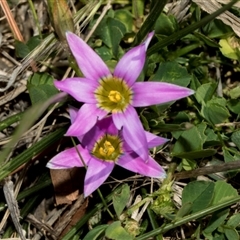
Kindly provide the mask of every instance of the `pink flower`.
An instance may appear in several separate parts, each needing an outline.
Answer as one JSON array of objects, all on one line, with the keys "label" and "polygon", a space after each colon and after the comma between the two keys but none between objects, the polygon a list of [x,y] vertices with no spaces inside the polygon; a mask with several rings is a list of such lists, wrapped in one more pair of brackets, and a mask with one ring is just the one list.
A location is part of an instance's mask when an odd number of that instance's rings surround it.
[{"label": "pink flower", "polygon": [[68,136],[79,136],[86,133],[96,124],[97,120],[101,120],[111,112],[113,121],[119,131],[123,126],[123,132],[124,138],[132,149],[139,154],[142,159],[147,160],[148,156],[147,139],[142,125],[134,107],[143,107],[151,105],[160,104],[186,97],[194,93],[194,91],[190,89],[167,83],[161,82],[135,82],[142,71],[146,57],[146,50],[154,34],[152,31],[143,43],[133,48],[129,51],[121,58],[112,74],[101,58],[80,38],[72,33],[68,32],[66,36],[69,46],[81,70],[85,77],[83,78],[78,77],[68,78],[63,81],[55,81],[54,83],[57,88],[69,94],[77,100],[85,103],[78,112],[76,121],[71,125],[66,134]]},{"label": "pink flower", "polygon": [[[77,151],[75,147],[65,150],[61,152],[51,159],[47,166],[52,169],[63,169],[75,167],[82,167],[84,166],[78,154],[79,151],[87,167],[87,171],[84,183],[84,196],[87,197],[101,185],[108,177],[116,164],[131,171],[150,177],[161,178],[165,177],[165,172],[161,166],[151,157],[148,155],[147,161],[143,161],[139,155],[133,151],[125,139],[122,130],[118,130],[113,123],[112,117],[110,116],[97,122],[93,128],[83,136],[79,137],[81,144],[77,144]],[[145,131],[144,133],[147,141],[147,147],[150,148],[163,144],[169,140]],[[70,113],[72,122],[77,121],[77,111],[73,109],[70,109]]]}]

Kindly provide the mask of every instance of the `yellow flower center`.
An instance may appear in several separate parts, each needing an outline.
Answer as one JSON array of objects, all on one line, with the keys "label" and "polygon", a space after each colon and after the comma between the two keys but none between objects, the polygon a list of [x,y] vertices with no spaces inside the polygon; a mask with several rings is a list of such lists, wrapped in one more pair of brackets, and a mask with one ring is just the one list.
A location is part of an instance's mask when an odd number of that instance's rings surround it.
[{"label": "yellow flower center", "polygon": [[99,87],[96,89],[94,93],[97,100],[98,107],[103,109],[111,113],[122,112],[126,109],[129,104],[131,104],[133,94],[131,89],[126,83],[126,82],[121,79],[114,77],[110,77],[102,79],[101,79],[99,83]]},{"label": "yellow flower center", "polygon": [[111,101],[116,103],[120,102],[122,98],[121,94],[117,91],[113,90],[111,90],[108,96],[108,97],[110,100]]},{"label": "yellow flower center", "polygon": [[99,148],[99,152],[103,157],[107,157],[111,156],[111,155],[115,150],[115,149],[109,141],[105,141],[103,145],[104,146]]},{"label": "yellow flower center", "polygon": [[92,151],[92,155],[99,159],[107,161],[116,161],[123,153],[122,142],[119,136],[115,136],[107,134],[106,134],[97,141],[94,146]]}]

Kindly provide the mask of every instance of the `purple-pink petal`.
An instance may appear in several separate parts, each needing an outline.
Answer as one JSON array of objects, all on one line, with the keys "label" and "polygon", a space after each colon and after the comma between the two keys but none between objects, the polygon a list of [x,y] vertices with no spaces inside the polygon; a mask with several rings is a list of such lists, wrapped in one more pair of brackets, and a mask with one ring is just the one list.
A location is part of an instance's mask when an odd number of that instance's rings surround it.
[{"label": "purple-pink petal", "polygon": [[83,78],[79,78],[78,77],[74,78],[68,78],[62,81],[54,81],[54,84],[56,88],[60,89],[60,90],[69,94],[78,101],[82,102],[91,103],[97,103],[97,101],[94,95],[94,92],[96,88],[96,83],[93,83],[87,79]]},{"label": "purple-pink petal", "polygon": [[107,134],[114,136],[116,136],[119,134],[118,130],[115,126],[112,120],[112,118],[113,117],[109,116],[99,121],[97,121],[96,125],[88,132],[84,135],[81,141],[83,146],[89,149],[90,150],[92,150],[97,141],[101,139],[100,138],[106,135]]},{"label": "purple-pink petal", "polygon": [[156,135],[149,132],[145,131],[146,138],[147,140],[148,148],[151,148],[162,145],[169,141],[169,139],[164,138],[157,136]]},{"label": "purple-pink petal", "polygon": [[77,117],[78,111],[78,109],[72,106],[69,106],[69,111],[71,123],[73,123]]},{"label": "purple-pink petal", "polygon": [[93,81],[93,82],[97,82],[100,78],[109,76],[111,74],[108,68],[101,58],[94,51],[89,45],[76,35],[70,32],[67,32],[66,35],[67,41],[73,55],[76,60],[78,65],[85,77]]},{"label": "purple-pink petal", "polygon": [[87,172],[85,177],[84,186],[84,196],[86,197],[88,196],[100,186],[108,177],[112,171],[114,167],[114,162],[108,162],[99,160],[92,157],[92,158],[89,162]]},{"label": "purple-pink petal", "polygon": [[145,63],[146,55],[146,51],[149,44],[152,38],[154,33],[152,31],[148,36],[144,43],[140,44],[140,45],[133,48],[126,53],[124,55],[117,64],[113,75],[126,81],[131,88],[132,84],[136,81],[142,70]]},{"label": "purple-pink petal", "polygon": [[[59,153],[55,156],[48,162],[47,167],[51,169],[65,169],[75,167],[82,167],[84,166],[77,151],[75,147],[73,147],[68,149],[67,149]],[[91,158],[89,151],[81,147],[80,143],[78,146],[77,144],[77,148],[83,159],[86,165],[88,165],[88,163]]]},{"label": "purple-pink petal", "polygon": [[122,113],[116,113],[112,114],[114,124],[118,129],[122,129],[120,128],[123,127],[123,135],[124,139],[134,152],[135,151],[143,160],[147,160],[148,156],[148,147],[145,132],[138,116],[136,111],[132,106],[128,106],[128,108]]},{"label": "purple-pink petal", "polygon": [[88,132],[96,123],[98,119],[100,120],[107,115],[107,112],[98,108],[95,104],[84,104],[80,109],[78,112],[75,120],[69,128],[66,134],[66,136],[74,136],[79,137]]},{"label": "purple-pink petal", "polygon": [[131,154],[126,154],[121,157],[117,162],[116,164],[124,168],[139,174],[150,177],[158,178],[162,178],[166,177],[166,174],[164,170],[154,159],[149,156],[148,157],[147,161],[143,161],[136,153],[129,153]]},{"label": "purple-pink petal", "polygon": [[180,99],[188,96],[194,94],[194,91],[188,88],[187,88],[172,84],[163,82],[136,82],[132,87],[133,94],[132,105],[135,107],[143,107],[157,104],[161,104]]}]

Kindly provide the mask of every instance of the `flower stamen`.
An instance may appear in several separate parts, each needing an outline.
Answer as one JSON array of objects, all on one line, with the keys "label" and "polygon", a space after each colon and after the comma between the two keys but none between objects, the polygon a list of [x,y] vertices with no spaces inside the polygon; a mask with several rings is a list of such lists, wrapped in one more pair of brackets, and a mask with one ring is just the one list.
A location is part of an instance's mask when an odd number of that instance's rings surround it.
[{"label": "flower stamen", "polygon": [[119,157],[123,154],[123,150],[121,138],[117,135],[112,135],[106,134],[98,139],[98,141],[96,141],[94,146],[92,150],[92,155],[98,158],[99,159],[106,161],[117,161]]},{"label": "flower stamen", "polygon": [[124,80],[114,77],[109,77],[100,80],[98,88],[96,89],[94,93],[97,101],[98,107],[112,113],[122,112],[131,104],[132,100],[133,94],[131,89]]},{"label": "flower stamen", "polygon": [[109,141],[105,141],[103,145],[104,146],[99,148],[99,152],[103,157],[107,157],[111,156],[111,155],[115,150],[115,149]]},{"label": "flower stamen", "polygon": [[111,90],[109,93],[108,97],[110,100],[111,101],[117,103],[121,101],[122,99],[122,98],[121,94],[117,91]]}]

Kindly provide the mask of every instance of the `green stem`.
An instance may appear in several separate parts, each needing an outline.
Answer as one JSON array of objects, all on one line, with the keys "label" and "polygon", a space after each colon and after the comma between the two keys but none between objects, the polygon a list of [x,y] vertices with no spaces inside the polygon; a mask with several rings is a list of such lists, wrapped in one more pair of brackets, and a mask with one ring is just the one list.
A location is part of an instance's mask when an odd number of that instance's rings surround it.
[{"label": "green stem", "polygon": [[[101,192],[98,188],[97,190],[99,195],[103,203],[103,204],[105,207],[111,218],[114,219],[114,217],[110,210],[109,209],[104,198],[103,197]],[[73,144],[75,147],[80,159],[81,159],[82,163],[87,171],[87,166],[82,156],[81,157],[81,153],[79,151],[73,138],[71,136],[71,139],[73,143]]]},{"label": "green stem", "polygon": [[22,118],[23,113],[19,113],[17,114],[16,114],[7,118],[0,122],[0,131],[1,131],[8,127],[14,123],[21,120]]},{"label": "green stem", "polygon": [[101,199],[103,204],[105,207],[111,218],[114,219],[114,217],[110,210],[109,209],[105,200],[102,195],[101,191],[98,189],[97,190],[99,195]]},{"label": "green stem", "polygon": [[216,205],[209,207],[204,210],[186,216],[181,218],[182,219],[177,220],[165,225],[164,227],[161,227],[155,230],[151,231],[136,238],[136,240],[143,240],[151,238],[159,234],[164,233],[170,230],[187,223],[188,222],[198,219],[214,212],[224,208],[232,205],[240,201],[240,196],[237,197],[232,199]]},{"label": "green stem", "polygon": [[152,30],[154,26],[163,9],[167,2],[167,0],[162,0],[160,1],[152,1],[155,2],[155,3],[149,14],[139,31],[136,35],[135,39],[132,45],[135,46],[140,44],[145,37],[151,28]]},{"label": "green stem", "polygon": [[[198,22],[185,28],[184,29],[173,34],[159,42],[152,47],[147,51],[148,56],[149,56],[157,52],[161,49],[175,42],[179,39],[192,32],[199,28],[208,23],[215,18],[225,11],[231,8],[238,0],[234,0],[232,1],[213,13],[212,14],[205,17]],[[162,1],[157,1],[160,2]]]},{"label": "green stem", "polygon": [[66,128],[61,128],[56,130],[56,131],[51,133],[29,148],[20,154],[19,154],[14,158],[10,161],[3,165],[0,170],[0,181],[10,174],[22,165],[31,160],[33,157],[42,152],[62,137],[66,130]]},{"label": "green stem", "polygon": [[37,15],[35,10],[34,5],[32,1],[33,0],[28,0],[29,5],[33,15],[33,17],[37,26],[40,39],[42,39],[41,29],[40,26]]},{"label": "green stem", "polygon": [[75,142],[73,137],[71,137],[71,139],[76,150],[83,165],[86,170],[87,170],[87,166],[82,156],[77,147],[77,144]]},{"label": "green stem", "polygon": [[[99,203],[89,212],[84,215],[79,221],[62,239],[63,240],[72,240],[73,238],[80,229],[89,219],[91,217],[98,211],[102,209],[104,207],[103,203]],[[112,200],[112,196],[117,192],[121,191],[124,185],[121,185],[121,186],[117,188],[112,192],[105,198],[106,203],[110,202]]]}]

